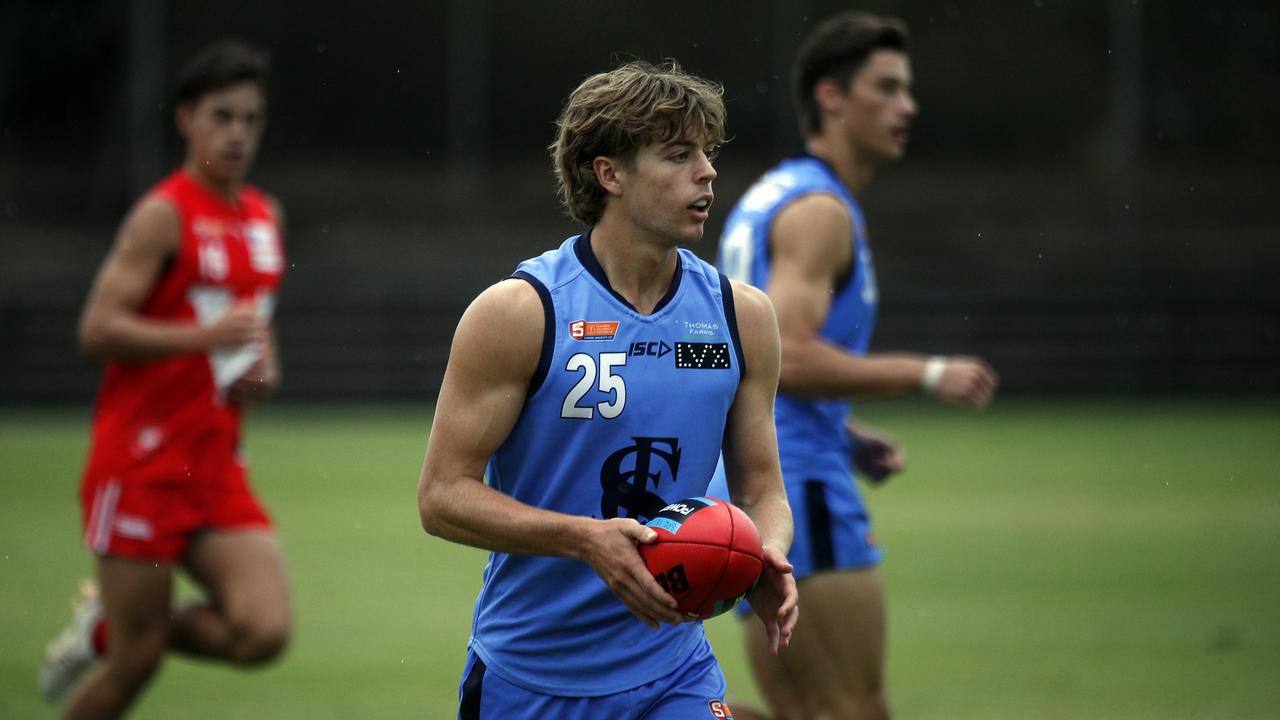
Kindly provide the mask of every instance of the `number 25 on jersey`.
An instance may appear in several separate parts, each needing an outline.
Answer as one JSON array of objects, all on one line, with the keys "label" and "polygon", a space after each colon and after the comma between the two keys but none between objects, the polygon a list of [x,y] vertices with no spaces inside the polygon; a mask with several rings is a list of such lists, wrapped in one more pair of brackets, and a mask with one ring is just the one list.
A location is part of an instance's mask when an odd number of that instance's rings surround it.
[{"label": "number 25 on jersey", "polygon": [[[598,362],[590,353],[577,353],[570,357],[565,368],[568,372],[582,371],[582,375],[565,397],[561,410],[561,417],[568,419],[592,419],[597,411],[605,419],[617,418],[625,408],[626,398],[626,387],[621,375],[615,374],[614,370],[626,365],[627,354],[623,352],[600,353]],[[593,387],[612,396],[609,400],[587,405],[580,404],[585,396]]]}]

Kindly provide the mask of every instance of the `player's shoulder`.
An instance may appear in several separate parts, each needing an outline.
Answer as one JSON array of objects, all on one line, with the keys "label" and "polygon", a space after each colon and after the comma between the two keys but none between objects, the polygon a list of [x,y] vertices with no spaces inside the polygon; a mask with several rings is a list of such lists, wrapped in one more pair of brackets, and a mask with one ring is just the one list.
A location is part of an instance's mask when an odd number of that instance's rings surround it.
[{"label": "player's shoulder", "polygon": [[181,235],[179,210],[172,198],[164,194],[152,192],[141,197],[128,212],[120,227],[119,240],[135,246],[154,247],[167,250],[177,246]]},{"label": "player's shoulder", "polygon": [[852,215],[846,203],[832,191],[824,189],[816,189],[796,196],[779,211],[779,218],[786,216],[811,225],[834,225],[848,227],[852,224]]},{"label": "player's shoulder", "polygon": [[499,333],[518,333],[528,329],[530,323],[536,323],[540,329],[544,312],[542,300],[533,284],[521,278],[507,278],[486,288],[474,299],[464,315],[464,320]]},{"label": "player's shoulder", "polygon": [[821,258],[849,254],[853,225],[853,218],[848,207],[832,193],[821,191],[804,194],[796,198],[779,212],[771,228],[771,243],[775,251],[780,255],[796,254]]},{"label": "player's shoulder", "polygon": [[732,300],[740,328],[750,325],[754,326],[760,323],[776,322],[774,318],[774,306],[767,294],[762,290],[750,284],[731,278],[729,286],[733,296]]},{"label": "player's shoulder", "polygon": [[265,205],[273,205],[278,203],[277,198],[272,194],[253,184],[247,182],[240,185],[239,192],[241,198],[247,200]]},{"label": "player's shoulder", "polygon": [[243,183],[238,190],[238,194],[242,202],[258,206],[268,210],[278,222],[283,216],[283,205],[275,195],[251,183]]},{"label": "player's shoulder", "polygon": [[260,191],[263,204],[268,210],[274,223],[278,226],[283,226],[285,221],[285,212],[284,207],[280,200],[275,195],[266,192]]},{"label": "player's shoulder", "polygon": [[547,250],[539,255],[525,259],[517,267],[516,276],[525,279],[526,284],[539,283],[549,291],[582,277],[587,271],[579,255],[578,244],[582,235],[569,237],[556,247]]},{"label": "player's shoulder", "polygon": [[164,196],[174,198],[190,192],[196,187],[194,181],[182,167],[174,170],[153,185],[148,194]]},{"label": "player's shoulder", "polygon": [[530,283],[520,279],[508,278],[489,287],[480,293],[465,310],[455,332],[453,352],[465,363],[487,368],[486,372],[499,372],[497,368],[527,368],[530,373],[540,354],[545,327],[543,305],[538,293]]},{"label": "player's shoulder", "polygon": [[767,374],[776,372],[780,347],[778,324],[772,301],[764,291],[747,283],[731,279],[730,286],[733,297],[739,341],[744,355],[744,366],[749,375]]}]

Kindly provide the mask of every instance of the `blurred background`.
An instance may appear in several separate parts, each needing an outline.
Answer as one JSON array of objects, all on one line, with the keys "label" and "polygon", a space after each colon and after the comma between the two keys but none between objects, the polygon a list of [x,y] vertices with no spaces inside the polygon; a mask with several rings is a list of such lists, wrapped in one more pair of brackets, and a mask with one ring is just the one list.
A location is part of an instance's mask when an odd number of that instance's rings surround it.
[{"label": "blurred background", "polygon": [[[1280,6],[1271,0],[868,0],[855,6],[907,20],[920,111],[905,162],[884,171],[863,197],[882,293],[877,349],[982,354],[1002,375],[1001,397],[983,414],[917,400],[860,404],[860,415],[906,443],[911,468],[883,489],[865,492],[887,560],[889,689],[901,718],[1274,720],[1280,711],[1280,264]],[[247,421],[255,486],[274,514],[294,581],[298,627],[288,658],[266,672],[248,673],[172,658],[137,710],[139,719],[451,717],[484,553],[423,535],[413,496],[450,337],[464,306],[483,288],[580,229],[560,212],[545,151],[564,97],[582,78],[632,58],[671,59],[724,84],[732,139],[718,161],[717,200],[699,255],[712,259],[726,212],[759,173],[799,146],[787,77],[799,38],[821,18],[850,4],[816,0],[600,0],[369,2],[0,0],[0,718],[54,717],[34,693],[35,664],[92,559],[80,544],[76,491],[101,364],[77,353],[74,327],[91,280],[131,202],[183,159],[173,124],[172,77],[196,48],[235,35],[273,52],[269,125],[252,179],[286,205],[289,263],[277,318],[285,373],[279,397]],[[735,697],[758,701],[731,618],[706,625]]]},{"label": "blurred background", "polygon": [[[287,208],[289,266],[278,319],[287,376],[280,401],[432,400],[456,319],[476,292],[579,229],[559,211],[545,150],[563,99],[575,83],[624,59],[672,59],[725,85],[732,140],[721,157],[716,209],[699,253],[712,259],[723,218],[744,188],[779,156],[799,147],[787,71],[800,37],[816,20],[849,4],[817,1],[630,2],[456,0],[427,3],[310,3],[305,11],[285,2],[9,1],[0,10],[0,404],[87,402],[98,380],[98,365],[75,353],[73,325],[94,272],[131,201],[182,159],[173,121],[171,77],[197,47],[232,34],[270,49],[275,61],[268,130],[251,180],[277,195]],[[998,368],[1007,394],[1247,394],[1280,392],[1280,242],[1279,168],[1280,9],[1268,0],[1145,3],[1132,0],[917,1],[863,2],[857,7],[901,17],[909,23],[920,113],[905,162],[884,172],[863,197],[883,290],[878,348],[982,353]]]}]

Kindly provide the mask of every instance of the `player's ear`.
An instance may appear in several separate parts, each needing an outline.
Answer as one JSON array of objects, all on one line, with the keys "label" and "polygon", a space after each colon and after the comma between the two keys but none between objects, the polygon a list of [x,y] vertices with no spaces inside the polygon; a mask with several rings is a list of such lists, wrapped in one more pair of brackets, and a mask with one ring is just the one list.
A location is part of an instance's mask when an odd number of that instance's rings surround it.
[{"label": "player's ear", "polygon": [[593,159],[593,169],[598,183],[609,195],[622,196],[622,186],[619,176],[619,172],[621,168],[621,162],[614,158],[600,156]]},{"label": "player's ear", "polygon": [[191,104],[187,103],[177,105],[175,112],[174,120],[176,129],[180,136],[184,138],[188,138],[188,130],[192,120],[193,112],[193,108]]},{"label": "player's ear", "polygon": [[847,97],[845,91],[835,79],[825,78],[816,82],[813,91],[816,104],[824,113],[839,114]]}]

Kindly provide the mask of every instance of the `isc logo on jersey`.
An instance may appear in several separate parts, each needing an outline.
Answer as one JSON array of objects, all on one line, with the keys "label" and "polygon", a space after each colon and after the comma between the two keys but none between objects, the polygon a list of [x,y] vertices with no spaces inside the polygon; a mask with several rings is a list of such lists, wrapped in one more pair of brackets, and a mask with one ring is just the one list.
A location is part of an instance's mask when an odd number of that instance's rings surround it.
[{"label": "isc logo on jersey", "polygon": [[594,321],[578,320],[569,323],[569,333],[571,338],[578,341],[599,341],[612,340],[616,336],[620,321]]}]

